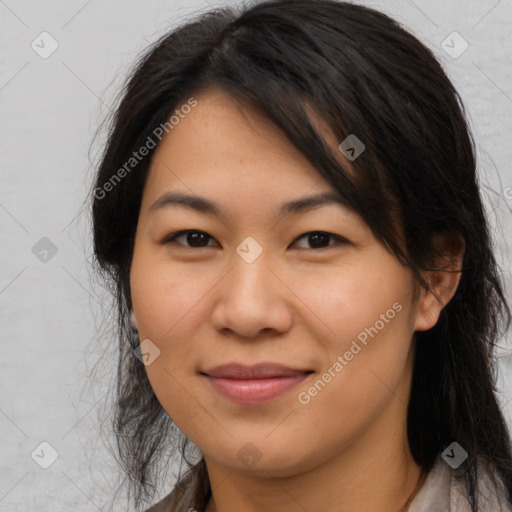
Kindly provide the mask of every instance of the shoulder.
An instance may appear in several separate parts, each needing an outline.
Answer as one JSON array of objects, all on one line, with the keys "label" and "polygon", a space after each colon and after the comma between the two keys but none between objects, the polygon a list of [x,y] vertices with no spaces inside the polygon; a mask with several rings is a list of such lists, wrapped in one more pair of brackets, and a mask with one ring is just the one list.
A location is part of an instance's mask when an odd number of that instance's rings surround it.
[{"label": "shoulder", "polygon": [[203,512],[201,511],[197,511],[193,506],[194,502],[194,498],[192,495],[188,496],[184,496],[175,489],[173,491],[144,512],[190,512],[194,509],[194,512]]},{"label": "shoulder", "polygon": [[[407,512],[471,512],[469,496],[464,479],[445,462],[439,454],[423,485],[411,504]],[[512,506],[507,499],[507,492],[501,480],[485,466],[483,460],[479,460],[478,481],[478,493],[480,501],[479,509],[489,512],[512,512]]]},{"label": "shoulder", "polygon": [[204,461],[202,460],[190,469],[178,482],[171,493],[145,511],[146,512],[201,512],[208,502],[210,495],[210,490],[209,485],[204,486],[204,478],[205,474]]},{"label": "shoulder", "polygon": [[144,512],[169,512],[173,511],[172,504],[173,499],[172,494],[172,492],[160,501],[152,506]]}]

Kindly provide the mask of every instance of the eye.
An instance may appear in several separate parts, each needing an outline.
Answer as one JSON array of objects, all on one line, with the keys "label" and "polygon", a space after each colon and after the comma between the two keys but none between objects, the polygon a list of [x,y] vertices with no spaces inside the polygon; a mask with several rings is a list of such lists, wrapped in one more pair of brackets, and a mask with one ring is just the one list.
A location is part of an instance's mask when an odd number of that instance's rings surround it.
[{"label": "eye", "polygon": [[333,239],[337,242],[344,243],[348,243],[348,241],[342,237],[337,235],[332,234],[327,232],[319,231],[313,231],[311,232],[305,233],[296,239],[295,242],[304,238],[313,246],[311,247],[304,247],[307,249],[314,248],[312,249],[325,248],[334,244],[329,243],[329,239]]},{"label": "eye", "polygon": [[[178,241],[179,245],[184,245],[190,248],[200,248],[212,246],[208,244],[208,240],[215,240],[210,235],[203,231],[197,230],[183,230],[170,235],[163,240],[160,244],[165,245],[177,241],[181,238],[186,241],[186,245]],[[329,243],[330,238],[336,242],[347,243],[349,242],[343,237],[322,231],[313,231],[304,234],[295,239],[294,243],[304,238],[312,247],[301,247],[308,249],[320,249],[328,247],[334,243]]]},{"label": "eye", "polygon": [[165,238],[161,243],[163,245],[173,242],[183,237],[191,248],[199,248],[209,246],[205,243],[210,239],[214,240],[211,236],[204,232],[199,230],[182,230],[171,235]]}]

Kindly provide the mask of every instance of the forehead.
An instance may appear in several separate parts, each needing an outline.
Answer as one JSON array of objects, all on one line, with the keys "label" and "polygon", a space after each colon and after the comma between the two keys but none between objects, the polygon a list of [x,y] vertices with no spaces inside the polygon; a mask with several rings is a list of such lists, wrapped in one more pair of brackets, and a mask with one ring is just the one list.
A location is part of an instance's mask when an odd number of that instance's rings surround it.
[{"label": "forehead", "polygon": [[148,192],[176,186],[206,189],[238,191],[252,191],[259,194],[280,189],[305,195],[314,185],[316,192],[333,191],[331,187],[300,151],[291,143],[280,129],[266,117],[248,104],[241,104],[220,89],[211,88],[194,97],[197,103],[187,114],[182,114],[178,122],[163,137],[153,155],[146,184]]},{"label": "forehead", "polygon": [[[211,213],[226,221],[236,219],[236,224],[245,220],[250,223],[259,219],[280,218],[292,213],[299,214],[324,206],[337,209],[336,217],[342,216],[348,221],[364,225],[362,219],[340,196],[301,152],[293,145],[282,131],[263,114],[247,103],[242,104],[220,89],[213,87],[194,97],[197,105],[180,116],[180,120],[164,136],[154,153],[144,189],[141,213],[153,216],[155,202],[168,203],[155,211],[171,211],[167,206],[184,206],[190,211],[193,202],[196,212]],[[217,213],[205,206],[205,202],[218,205]],[[175,195],[188,196],[177,200]],[[317,117],[313,122],[318,123]]]}]

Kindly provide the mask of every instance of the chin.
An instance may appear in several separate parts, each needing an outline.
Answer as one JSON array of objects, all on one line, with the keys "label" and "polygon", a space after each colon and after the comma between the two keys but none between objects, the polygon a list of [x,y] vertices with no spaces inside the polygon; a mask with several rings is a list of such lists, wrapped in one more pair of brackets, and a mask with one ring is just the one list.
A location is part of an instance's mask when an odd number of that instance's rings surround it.
[{"label": "chin", "polygon": [[[218,457],[210,455],[209,458],[233,471],[240,472],[263,478],[273,477],[280,478],[293,476],[313,468],[320,462],[309,452],[298,452],[294,445],[288,447],[283,444],[291,441],[277,438],[272,441],[262,439],[260,443],[255,435],[251,441],[247,441],[236,443],[236,448],[231,445],[221,452]],[[233,453],[232,457],[226,458],[226,453]]]}]

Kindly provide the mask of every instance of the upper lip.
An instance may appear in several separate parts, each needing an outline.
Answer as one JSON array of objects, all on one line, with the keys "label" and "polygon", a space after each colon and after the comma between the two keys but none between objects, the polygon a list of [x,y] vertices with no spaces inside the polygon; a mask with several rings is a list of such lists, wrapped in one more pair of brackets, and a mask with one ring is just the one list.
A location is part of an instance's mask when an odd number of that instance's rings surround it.
[{"label": "upper lip", "polygon": [[313,372],[310,370],[294,369],[280,364],[263,362],[255,365],[246,365],[235,363],[226,364],[202,371],[202,373],[212,377],[220,378],[241,379],[260,379],[276,377],[280,377],[295,376]]}]

